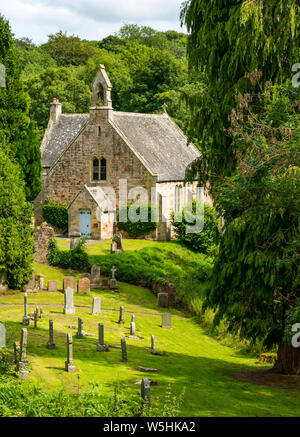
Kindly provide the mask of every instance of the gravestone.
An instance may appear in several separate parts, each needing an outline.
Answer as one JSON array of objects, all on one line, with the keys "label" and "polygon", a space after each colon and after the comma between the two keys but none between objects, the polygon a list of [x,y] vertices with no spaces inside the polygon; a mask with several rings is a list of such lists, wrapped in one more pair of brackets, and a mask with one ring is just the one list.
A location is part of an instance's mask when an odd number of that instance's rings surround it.
[{"label": "gravestone", "polygon": [[40,313],[39,318],[42,319],[43,319],[43,310],[44,309],[40,308]]},{"label": "gravestone", "polygon": [[169,304],[169,295],[166,293],[159,293],[157,296],[157,302],[158,306],[164,308],[168,308]]},{"label": "gravestone", "polygon": [[78,294],[83,293],[90,293],[90,280],[87,278],[82,278],[78,280],[77,289]]},{"label": "gravestone", "polygon": [[83,326],[83,322],[82,318],[78,318],[78,326],[77,337],[79,338],[83,338],[84,336]]},{"label": "gravestone", "polygon": [[34,313],[34,329],[37,329],[37,325],[39,314],[39,307],[36,307],[36,309]]},{"label": "gravestone", "polygon": [[112,279],[110,281],[110,289],[112,290],[116,290],[118,289],[118,285],[115,277],[115,274],[117,270],[115,266],[113,266],[111,270],[112,274]]},{"label": "gravestone", "polygon": [[127,347],[125,338],[122,338],[121,341],[122,356],[122,360],[123,362],[127,362],[128,361],[127,356]]},{"label": "gravestone", "polygon": [[39,274],[37,278],[37,286],[38,290],[42,292],[44,289],[44,280],[45,276],[40,274]]},{"label": "gravestone", "polygon": [[143,400],[144,406],[146,408],[150,408],[151,404],[151,393],[150,389],[151,385],[150,381],[148,378],[144,378],[142,381],[141,388],[141,396]]},{"label": "gravestone", "polygon": [[154,351],[155,351],[155,337],[153,334],[151,337],[151,350]]},{"label": "gravestone", "polygon": [[49,340],[46,347],[50,350],[56,349],[56,346],[54,342],[54,333],[53,324],[53,320],[49,320]]},{"label": "gravestone", "polygon": [[73,232],[75,233],[70,234],[70,249],[72,249],[77,248],[80,243],[81,239],[81,233],[77,232]]},{"label": "gravestone", "polygon": [[100,267],[97,265],[93,265],[91,271],[91,288],[94,289],[100,289],[101,287],[100,281],[101,275]]},{"label": "gravestone", "polygon": [[171,314],[167,313],[163,313],[165,314],[162,314],[162,328],[172,329],[171,328]]},{"label": "gravestone", "polygon": [[71,314],[75,314],[74,300],[73,289],[71,288],[67,288],[64,295],[65,297],[64,309],[63,313],[67,315]]},{"label": "gravestone", "polygon": [[104,340],[104,325],[102,324],[98,324],[98,338],[97,347],[97,351],[102,352],[108,351],[108,347],[105,345]]},{"label": "gravestone", "polygon": [[92,315],[95,316],[101,315],[101,298],[99,297],[95,297],[93,298]]},{"label": "gravestone", "polygon": [[57,292],[58,290],[58,288],[57,281],[53,280],[52,281],[48,281],[48,292]]},{"label": "gravestone", "polygon": [[14,342],[14,354],[15,359],[14,361],[16,365],[19,361],[20,357],[20,343],[18,342]]},{"label": "gravestone", "polygon": [[130,334],[131,336],[135,336],[136,334],[135,316],[133,314],[132,316],[130,328]]},{"label": "gravestone", "polygon": [[72,288],[74,291],[76,288],[76,281],[74,277],[68,276],[70,277],[65,277],[63,281],[63,291],[66,291],[68,287],[69,288]]},{"label": "gravestone", "polygon": [[29,374],[28,370],[27,353],[27,337],[28,333],[26,328],[22,328],[21,332],[20,351],[19,359],[16,368],[16,370],[19,374],[22,379],[27,379]]},{"label": "gravestone", "polygon": [[109,290],[109,280],[105,278],[102,280],[102,287],[100,287],[104,290]]},{"label": "gravestone", "polygon": [[29,326],[30,324],[30,318],[28,314],[28,297],[27,293],[24,293],[24,312],[23,323],[22,321],[23,326]]},{"label": "gravestone", "polygon": [[0,348],[6,348],[6,329],[4,324],[0,323]]},{"label": "gravestone", "polygon": [[111,254],[113,254],[123,252],[122,238],[122,234],[118,233],[116,235],[115,233],[112,240],[111,249]]},{"label": "gravestone", "polygon": [[68,333],[67,336],[67,360],[65,363],[65,370],[69,373],[74,373],[76,370],[76,368],[73,362],[73,342],[72,333]]},{"label": "gravestone", "polygon": [[27,292],[35,292],[37,289],[35,275],[33,275],[28,283],[26,284],[22,287],[22,291]]},{"label": "gravestone", "polygon": [[120,308],[119,318],[119,322],[117,323],[121,324],[124,324],[124,308],[122,305]]},{"label": "gravestone", "polygon": [[89,273],[84,273],[82,277],[84,278],[88,278],[91,282],[91,274]]}]

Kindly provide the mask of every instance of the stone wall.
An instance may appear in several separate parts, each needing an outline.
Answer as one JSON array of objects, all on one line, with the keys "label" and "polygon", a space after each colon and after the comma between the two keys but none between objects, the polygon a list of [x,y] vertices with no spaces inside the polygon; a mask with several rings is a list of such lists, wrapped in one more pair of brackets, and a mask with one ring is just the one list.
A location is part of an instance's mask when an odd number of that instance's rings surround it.
[{"label": "stone wall", "polygon": [[35,251],[34,258],[35,262],[48,265],[49,263],[48,259],[49,247],[50,242],[53,240],[54,236],[54,232],[53,228],[46,223],[44,223],[40,226],[41,227],[36,229],[35,234]]}]

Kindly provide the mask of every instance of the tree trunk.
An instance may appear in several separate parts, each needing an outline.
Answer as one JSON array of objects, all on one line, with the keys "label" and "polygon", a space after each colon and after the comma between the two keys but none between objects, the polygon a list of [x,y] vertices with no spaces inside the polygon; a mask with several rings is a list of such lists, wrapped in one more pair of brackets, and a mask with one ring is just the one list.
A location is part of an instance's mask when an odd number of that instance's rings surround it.
[{"label": "tree trunk", "polygon": [[277,373],[296,375],[300,374],[300,347],[298,348],[293,347],[290,343],[284,341],[279,345],[276,363],[273,369],[274,372]]}]

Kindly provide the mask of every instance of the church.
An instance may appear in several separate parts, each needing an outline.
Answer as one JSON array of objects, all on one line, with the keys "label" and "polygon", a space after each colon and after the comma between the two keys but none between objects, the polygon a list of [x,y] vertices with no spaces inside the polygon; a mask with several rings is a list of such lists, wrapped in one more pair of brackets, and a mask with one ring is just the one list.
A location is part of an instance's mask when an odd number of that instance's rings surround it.
[{"label": "church", "polygon": [[89,114],[64,114],[61,103],[55,98],[50,106],[50,119],[41,145],[43,189],[35,201],[36,225],[42,223],[42,205],[46,202],[53,202],[67,205],[69,218],[69,236],[79,233],[83,236],[98,240],[111,239],[116,229],[116,218],[121,204],[131,203],[148,196],[148,200],[157,207],[159,220],[158,229],[146,238],[164,241],[172,238],[172,230],[170,224],[170,215],[172,211],[180,211],[186,203],[196,196],[197,183],[184,185],[186,167],[201,155],[193,144],[188,144],[186,136],[166,112],[162,114],[146,114],[119,112],[113,110],[111,95],[112,87],[104,66],[101,64],[93,85],[92,103]]}]

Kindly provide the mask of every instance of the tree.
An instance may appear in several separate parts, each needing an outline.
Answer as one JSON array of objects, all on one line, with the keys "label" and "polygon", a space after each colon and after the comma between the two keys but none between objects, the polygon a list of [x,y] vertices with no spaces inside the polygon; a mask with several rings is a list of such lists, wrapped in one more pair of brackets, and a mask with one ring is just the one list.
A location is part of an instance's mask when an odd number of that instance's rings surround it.
[{"label": "tree", "polygon": [[33,237],[33,231],[31,228],[31,223],[33,211],[31,204],[26,201],[24,185],[18,165],[12,163],[9,158],[4,145],[1,142],[0,153],[0,250],[0,268],[6,270],[8,275],[7,279],[9,287],[13,289],[19,288],[30,279],[32,271],[31,266],[33,259],[34,242]]},{"label": "tree", "polygon": [[96,48],[86,42],[81,41],[80,38],[74,35],[68,36],[62,30],[54,34],[49,35],[47,43],[42,45],[41,48],[49,54],[52,58],[56,60],[58,66],[76,66],[81,65],[86,63],[89,58],[95,54]]},{"label": "tree", "polygon": [[[237,152],[238,167],[234,176],[225,178],[224,183],[218,186],[216,194],[216,204],[226,223],[225,231],[221,240],[219,254],[216,259],[211,290],[209,291],[206,304],[217,310],[215,321],[217,323],[225,317],[232,332],[252,341],[260,340],[268,347],[278,345],[278,359],[274,370],[286,373],[300,373],[300,349],[293,348],[287,337],[288,316],[295,311],[300,294],[300,241],[299,237],[300,223],[300,116],[299,90],[288,86],[271,86],[267,84],[259,94],[238,95],[238,111],[233,110],[231,116],[231,126],[227,133],[232,139],[234,148]],[[260,75],[251,78],[256,84]]]},{"label": "tree", "polygon": [[199,175],[200,183],[205,184],[208,180],[213,188],[223,177],[233,173],[236,166],[236,156],[233,141],[225,134],[229,126],[228,118],[236,102],[232,91],[236,86],[241,93],[252,92],[253,86],[245,75],[259,69],[262,73],[261,83],[265,83],[270,80],[274,83],[279,83],[286,78],[290,78],[292,65],[298,61],[299,19],[297,0],[234,0],[230,2],[226,0],[190,0],[184,3],[182,11],[182,19],[190,33],[188,43],[188,55],[190,66],[206,73],[207,79],[207,86],[191,99],[192,117],[189,125],[190,137],[195,138],[202,153],[201,160],[190,169],[189,180]]},{"label": "tree", "polygon": [[40,173],[41,175],[41,160],[39,146],[39,138],[32,123],[31,125],[28,113],[30,100],[28,95],[24,89],[24,85],[21,78],[21,70],[17,52],[13,41],[9,24],[1,15],[0,17],[0,62],[5,66],[6,72],[6,86],[0,89],[0,130],[5,139],[7,145],[7,152],[12,160],[16,160],[19,165],[26,184],[26,194],[28,200],[33,200],[39,192],[41,188]]},{"label": "tree", "polygon": [[76,78],[68,68],[60,67],[62,68],[48,68],[38,75],[31,77],[25,83],[31,99],[30,115],[39,127],[46,127],[49,120],[49,113],[50,103],[55,96],[62,104],[64,113],[83,113],[88,112],[91,100],[91,89],[82,81]]}]

